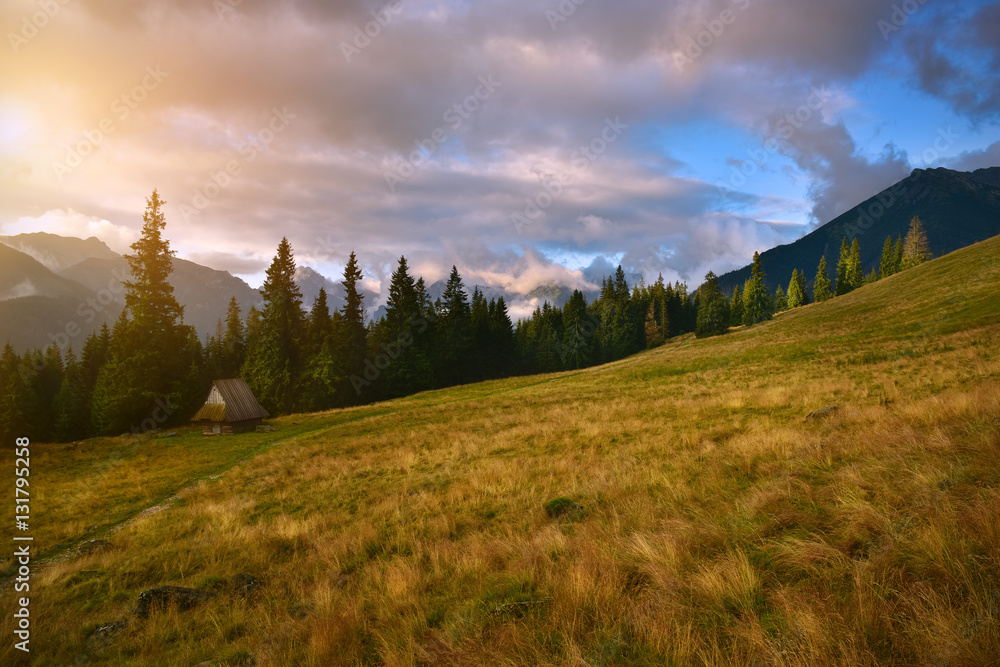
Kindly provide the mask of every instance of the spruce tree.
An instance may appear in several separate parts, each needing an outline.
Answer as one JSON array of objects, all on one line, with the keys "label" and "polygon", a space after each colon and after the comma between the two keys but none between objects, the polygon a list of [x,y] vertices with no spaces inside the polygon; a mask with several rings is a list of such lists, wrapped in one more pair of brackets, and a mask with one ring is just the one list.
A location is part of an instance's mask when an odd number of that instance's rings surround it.
[{"label": "spruce tree", "polygon": [[737,284],[734,289],[730,306],[730,322],[731,326],[741,326],[743,322],[744,311],[743,306],[743,300],[740,286]]},{"label": "spruce tree", "polygon": [[264,299],[264,306],[260,316],[259,331],[255,333],[241,373],[262,405],[272,414],[289,413],[295,408],[296,384],[302,369],[302,352],[305,336],[305,319],[302,307],[302,294],[294,279],[296,267],[291,246],[286,237],[279,244],[276,255],[266,272],[266,279],[260,291]]},{"label": "spruce tree", "polygon": [[470,310],[470,323],[472,334],[472,349],[470,363],[471,379],[480,380],[487,378],[487,370],[491,353],[489,346],[489,328],[490,324],[488,303],[477,285],[474,289]]},{"label": "spruce tree", "polygon": [[910,268],[930,259],[932,257],[928,239],[921,220],[918,216],[914,216],[910,224],[909,230],[903,244],[902,269]]},{"label": "spruce tree", "polygon": [[13,442],[16,437],[37,437],[28,423],[25,405],[26,394],[25,379],[26,373],[22,373],[21,361],[8,342],[0,356],[0,438],[7,443]]},{"label": "spruce tree", "polygon": [[857,237],[855,237],[851,245],[847,268],[847,275],[846,275],[849,291],[859,288],[864,282],[864,275],[861,263],[860,250],[860,245]]},{"label": "spruce tree", "polygon": [[894,249],[894,273],[897,273],[902,270],[903,266],[904,242],[901,234],[896,241]]},{"label": "spruce tree", "polygon": [[774,303],[765,283],[765,274],[762,268],[760,254],[755,251],[751,271],[751,278],[746,282],[743,293],[744,325],[750,326],[769,319],[773,316],[774,308]]},{"label": "spruce tree", "polygon": [[835,295],[839,296],[848,293],[851,289],[848,276],[848,271],[850,260],[850,248],[844,236],[839,254],[839,258],[836,270]]},{"label": "spruce tree", "polygon": [[896,272],[895,261],[895,254],[891,235],[886,237],[881,255],[878,274],[879,278],[884,278],[894,274]]},{"label": "spruce tree", "polygon": [[344,278],[342,282],[345,292],[345,302],[341,310],[341,319],[338,333],[341,338],[337,343],[338,354],[344,361],[345,386],[342,395],[352,402],[358,402],[364,398],[364,392],[358,393],[359,381],[364,375],[366,361],[371,362],[368,358],[367,330],[365,324],[363,298],[358,285],[363,276],[357,261],[356,254],[352,251],[344,271]]},{"label": "spruce tree", "polygon": [[231,297],[227,310],[225,325],[225,332],[223,336],[223,360],[221,366],[222,374],[227,378],[233,378],[238,375],[245,359],[246,349],[246,343],[245,332],[239,305],[235,297]]},{"label": "spruce tree", "polygon": [[797,268],[793,270],[789,285],[787,295],[787,308],[790,309],[798,308],[804,304],[804,292],[799,278],[800,274]]},{"label": "spruce tree", "polygon": [[438,369],[441,379],[448,385],[458,384],[466,381],[470,376],[470,367],[473,348],[473,336],[469,303],[461,278],[455,266],[453,266],[443,293],[437,330],[438,338]]},{"label": "spruce tree", "polygon": [[705,282],[699,289],[697,293],[697,312],[696,337],[701,338],[727,333],[728,329],[729,315],[727,301],[722,293],[716,275],[710,270],[705,277]]},{"label": "spruce tree", "polygon": [[775,308],[775,312],[782,312],[788,309],[788,299],[783,287],[779,284],[776,289],[774,298]]},{"label": "spruce tree", "polygon": [[401,255],[397,267],[391,276],[384,320],[385,342],[397,356],[394,362],[386,371],[385,387],[386,395],[392,397],[408,394],[428,385],[421,383],[421,375],[427,375],[426,358],[421,359],[418,353],[419,349],[416,338],[426,330],[426,324],[421,321],[422,316],[417,289],[413,277],[409,274],[407,260]]},{"label": "spruce tree", "polygon": [[[193,328],[183,325],[183,309],[177,302],[168,279],[172,270],[174,253],[163,233],[166,223],[162,208],[165,203],[155,189],[147,202],[140,239],[131,245],[134,255],[126,255],[131,271],[131,280],[125,281],[125,306],[111,336],[108,361],[99,371],[91,406],[91,420],[100,434],[113,434],[125,431],[140,432],[178,420],[194,406],[185,405],[184,397],[190,390],[188,386],[191,362],[201,351],[193,349]],[[165,415],[163,405],[176,405],[161,423],[154,419],[152,414]]]},{"label": "spruce tree", "polygon": [[829,278],[827,264],[825,255],[823,255],[820,260],[815,279],[813,291],[813,300],[818,303],[827,300],[833,296],[831,288],[831,283]]},{"label": "spruce tree", "polygon": [[559,347],[559,351],[563,366],[567,369],[578,369],[590,365],[592,357],[592,349],[597,326],[588,313],[586,299],[583,293],[575,289],[562,311],[563,327],[563,338]]},{"label": "spruce tree", "polygon": [[503,296],[499,296],[495,301],[491,301],[489,311],[489,343],[491,364],[489,368],[490,377],[498,378],[511,375],[514,362],[515,348],[514,331]]}]

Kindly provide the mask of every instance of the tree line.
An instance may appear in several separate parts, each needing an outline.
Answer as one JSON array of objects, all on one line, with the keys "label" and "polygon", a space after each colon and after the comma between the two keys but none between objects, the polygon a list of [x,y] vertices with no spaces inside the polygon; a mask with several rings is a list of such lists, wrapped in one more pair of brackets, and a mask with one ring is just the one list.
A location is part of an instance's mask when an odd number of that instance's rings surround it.
[{"label": "tree line", "polygon": [[890,235],[885,240],[878,268],[865,275],[861,263],[860,244],[856,236],[848,246],[846,235],[842,240],[834,282],[830,280],[828,267],[825,255],[821,256],[813,284],[813,294],[808,293],[804,272],[794,268],[787,290],[780,284],[772,294],[763,282],[766,276],[763,270],[759,253],[754,254],[750,277],[741,288],[738,284],[729,298],[723,294],[716,275],[710,271],[696,294],[696,307],[697,311],[696,336],[703,337],[725,334],[732,327],[753,325],[772,318],[775,313],[796,308],[814,302],[821,302],[850,292],[866,284],[872,283],[928,260],[931,256],[930,246],[922,222],[918,216],[913,216],[906,237],[899,236],[894,242]]},{"label": "tree line", "polygon": [[828,299],[927,260],[931,254],[921,222],[915,217],[905,238],[886,239],[878,271],[862,275],[859,241],[843,242],[833,284],[829,279],[825,257],[821,257],[810,296],[803,271],[794,270],[788,288],[767,289],[759,253],[755,253],[750,278],[729,297],[723,295],[713,272],[693,295],[682,282],[645,284],[642,280],[630,287],[621,266],[602,282],[599,296],[591,302],[577,289],[561,308],[546,303],[513,325],[503,296],[487,300],[477,286],[470,296],[455,266],[440,297],[432,301],[423,278],[412,276],[406,257],[400,257],[390,280],[384,316],[366,323],[364,297],[358,286],[364,276],[352,251],[343,274],[344,306],[332,312],[323,288],[307,310],[294,278],[296,267],[291,244],[283,237],[261,287],[262,308],[251,307],[244,317],[234,296],[214,333],[203,343],[192,326],[186,324],[169,280],[174,254],[164,236],[163,202],[155,190],[147,200],[141,236],[127,256],[132,278],[125,285],[125,305],[116,323],[88,336],[78,356],[71,348],[64,356],[55,345],[17,355],[8,343],[0,356],[0,437],[30,437],[40,440],[70,441],[92,436],[142,432],[186,422],[201,404],[213,380],[242,376],[271,415],[324,410],[398,397],[424,390],[517,375],[577,369],[616,360],[693,330],[700,337],[726,333],[731,326],[750,326],[769,319],[777,312]]},{"label": "tree line", "polygon": [[455,266],[440,297],[432,301],[423,278],[412,276],[406,257],[400,257],[390,280],[384,316],[366,323],[364,296],[358,286],[364,276],[352,251],[343,275],[344,306],[331,312],[326,291],[322,289],[307,310],[294,277],[296,267],[291,244],[283,237],[260,290],[264,304],[244,314],[233,297],[214,332],[203,342],[185,319],[169,279],[175,254],[164,234],[163,201],[155,190],[147,200],[141,235],[127,257],[132,277],[125,285],[125,306],[113,327],[104,326],[85,340],[78,356],[71,348],[64,355],[56,345],[18,355],[8,343],[0,356],[0,437],[29,437],[43,441],[70,441],[94,436],[144,432],[187,422],[202,403],[213,380],[242,376],[271,415],[330,409],[398,397],[424,390],[516,375],[581,368],[621,358],[696,328],[696,301],[682,282],[629,285],[622,268],[603,280],[599,296],[591,302],[577,289],[562,308],[545,303],[514,326],[503,296],[488,300],[476,286],[470,296]]}]

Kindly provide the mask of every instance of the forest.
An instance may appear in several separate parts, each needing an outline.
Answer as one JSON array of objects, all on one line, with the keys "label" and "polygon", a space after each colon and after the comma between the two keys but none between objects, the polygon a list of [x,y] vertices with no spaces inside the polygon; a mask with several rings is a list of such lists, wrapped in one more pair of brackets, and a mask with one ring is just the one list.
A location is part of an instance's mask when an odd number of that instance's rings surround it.
[{"label": "forest", "polygon": [[352,251],[343,274],[344,307],[331,312],[323,289],[308,308],[294,279],[296,266],[292,247],[285,237],[280,241],[261,288],[264,304],[244,314],[233,297],[213,333],[204,340],[186,323],[169,281],[174,253],[164,235],[163,201],[155,190],[147,200],[141,236],[128,256],[132,277],[125,284],[125,306],[116,323],[87,338],[78,354],[55,346],[18,355],[8,343],[0,356],[0,433],[5,437],[28,434],[38,441],[72,441],[92,436],[143,433],[187,422],[201,404],[213,380],[242,376],[272,416],[370,403],[427,390],[504,377],[578,369],[620,359],[691,331],[700,337],[725,334],[731,326],[750,326],[770,319],[776,313],[840,295],[930,258],[926,236],[916,216],[905,239],[886,239],[879,268],[863,275],[858,240],[843,240],[834,281],[829,279],[825,256],[820,261],[810,296],[804,272],[795,270],[787,290],[780,286],[772,294],[766,287],[759,255],[755,253],[750,280],[724,296],[712,271],[693,295],[682,282],[628,285],[622,266],[602,281],[599,296],[591,302],[577,289],[562,308],[544,303],[527,319],[512,323],[503,297],[487,300],[476,286],[470,294],[454,266],[441,297],[431,301],[424,279],[412,275],[405,257],[400,257],[390,280],[384,316],[366,322],[364,298],[358,287],[364,276]]}]

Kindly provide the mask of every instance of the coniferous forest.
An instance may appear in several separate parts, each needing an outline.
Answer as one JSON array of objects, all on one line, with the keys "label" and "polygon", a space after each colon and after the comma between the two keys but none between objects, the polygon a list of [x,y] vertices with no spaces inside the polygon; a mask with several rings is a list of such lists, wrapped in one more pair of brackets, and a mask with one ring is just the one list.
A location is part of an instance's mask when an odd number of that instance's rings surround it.
[{"label": "coniferous forest", "polygon": [[127,257],[133,278],[125,284],[125,307],[115,324],[89,336],[80,350],[62,353],[56,345],[18,355],[8,343],[0,356],[0,435],[31,433],[33,440],[71,441],[92,436],[145,432],[187,422],[201,404],[213,380],[241,376],[272,416],[356,405],[408,395],[420,391],[510,376],[578,369],[619,359],[692,331],[700,337],[725,334],[731,326],[750,326],[769,319],[777,312],[828,299],[931,258],[922,224],[916,216],[905,239],[886,238],[879,269],[863,275],[858,238],[842,245],[834,283],[828,280],[825,256],[821,258],[810,296],[804,271],[795,270],[787,289],[779,286],[774,294],[767,289],[759,255],[755,254],[751,278],[726,297],[713,272],[693,295],[683,283],[628,284],[622,266],[603,280],[599,296],[589,303],[578,289],[561,308],[545,303],[527,319],[512,323],[503,297],[487,300],[476,286],[471,294],[454,266],[441,297],[432,301],[423,278],[412,275],[405,257],[400,257],[391,278],[384,315],[376,321],[365,320],[366,306],[358,285],[364,276],[353,252],[343,274],[344,306],[331,312],[324,290],[308,305],[294,280],[296,266],[292,246],[283,237],[260,289],[264,306],[242,313],[234,297],[213,334],[204,341],[187,325],[170,283],[173,255],[165,230],[164,203],[155,190],[147,200],[141,236]]}]

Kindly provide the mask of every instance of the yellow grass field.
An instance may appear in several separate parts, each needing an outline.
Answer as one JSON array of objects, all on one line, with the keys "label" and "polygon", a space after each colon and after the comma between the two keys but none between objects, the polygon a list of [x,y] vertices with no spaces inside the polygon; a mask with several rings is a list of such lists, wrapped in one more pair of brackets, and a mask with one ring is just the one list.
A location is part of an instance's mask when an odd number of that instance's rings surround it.
[{"label": "yellow grass field", "polygon": [[[769,323],[708,340],[683,337],[626,360],[582,371],[475,384],[354,409],[277,419],[277,432],[205,439],[192,427],[171,438],[100,438],[76,446],[34,444],[31,462],[34,535],[51,549],[33,564],[31,665],[583,665],[1000,665],[1000,236],[825,302],[781,314]],[[216,596],[189,611],[168,608],[141,619],[131,615],[141,590],[161,585],[201,588]],[[0,664],[29,664],[14,646],[12,617],[3,618]],[[114,550],[77,556],[81,532],[93,524]],[[263,581],[255,595],[239,596],[229,580],[244,571]],[[2,591],[4,610],[15,608],[8,567]],[[122,618],[129,624],[112,636],[94,630]],[[804,416],[828,405],[839,409],[817,420]],[[12,471],[13,453],[5,447],[1,465]]]}]

